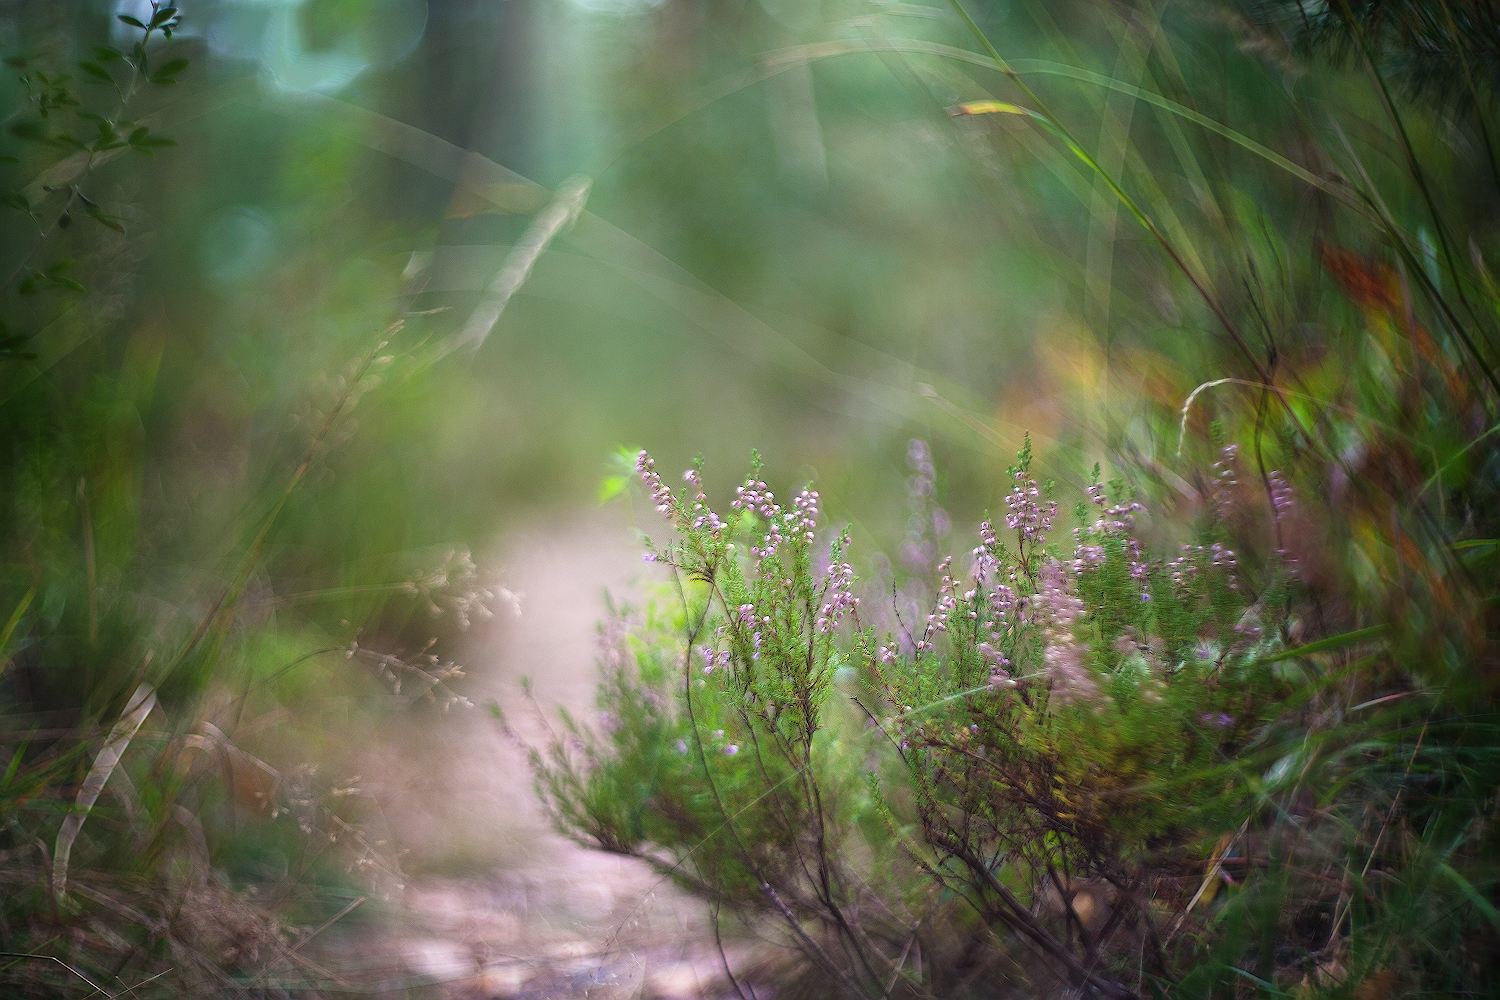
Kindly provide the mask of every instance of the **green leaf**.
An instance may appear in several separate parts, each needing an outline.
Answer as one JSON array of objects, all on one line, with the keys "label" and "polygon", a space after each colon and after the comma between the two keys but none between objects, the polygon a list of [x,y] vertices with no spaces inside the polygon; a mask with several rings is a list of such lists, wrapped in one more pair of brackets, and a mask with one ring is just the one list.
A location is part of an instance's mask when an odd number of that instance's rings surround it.
[{"label": "green leaf", "polygon": [[149,79],[152,84],[159,85],[167,85],[176,84],[175,75],[188,67],[190,60],[182,59],[175,59],[168,62],[158,69]]},{"label": "green leaf", "polygon": [[1439,869],[1455,883],[1463,894],[1480,912],[1487,919],[1498,928],[1500,928],[1500,911],[1483,896],[1471,882],[1446,863],[1441,863]]},{"label": "green leaf", "polygon": [[28,59],[23,56],[6,57],[3,61],[5,65],[15,69],[22,70],[26,69],[28,65]]},{"label": "green leaf", "polygon": [[601,480],[597,492],[597,501],[603,504],[624,492],[630,481],[628,477],[620,476],[606,476]]},{"label": "green leaf", "polygon": [[108,46],[93,46],[92,50],[97,60],[102,63],[123,59],[123,54],[118,50]]},{"label": "green leaf", "polygon": [[150,27],[155,28],[159,27],[171,19],[178,12],[176,7],[168,6],[157,10],[150,22]]},{"label": "green leaf", "polygon": [[10,130],[11,134],[25,141],[42,142],[48,139],[49,133],[44,122],[38,119],[29,118],[18,121],[11,125]]},{"label": "green leaf", "polygon": [[133,147],[143,152],[153,148],[166,148],[178,146],[175,140],[165,137],[152,135],[148,135],[137,141],[132,142]]},{"label": "green leaf", "polygon": [[125,14],[116,15],[118,20],[128,25],[145,30],[148,26],[138,19],[131,15]]},{"label": "green leaf", "polygon": [[6,163],[17,164],[20,162],[19,158],[8,154],[0,154],[0,163]]},{"label": "green leaf", "polygon": [[6,205],[29,215],[32,213],[32,207],[27,197],[20,192],[7,192],[0,199]]},{"label": "green leaf", "polygon": [[[15,360],[35,360],[38,356],[35,352],[22,349],[30,338],[25,335],[9,335],[0,338],[0,358]],[[3,642],[0,642],[0,650],[3,650]]]},{"label": "green leaf", "polygon": [[[90,206],[86,208],[87,214],[97,222],[106,227],[125,236],[126,230],[123,221],[116,217],[105,213],[96,206]],[[83,291],[82,286],[78,284],[78,290]],[[54,280],[64,281],[67,279],[55,279]]]},{"label": "green leaf", "polygon": [[81,61],[78,65],[85,73],[99,81],[108,83],[114,85],[115,81],[111,74],[101,66],[93,62]]},{"label": "green leaf", "polygon": [[1258,663],[1268,663],[1327,651],[1349,645],[1378,640],[1390,630],[1390,625],[1379,625],[1322,639],[1294,649],[1288,650],[1257,660]]},{"label": "green leaf", "polygon": [[155,156],[151,149],[175,146],[175,142],[169,138],[151,135],[148,126],[141,126],[133,131],[128,138],[129,145],[137,151],[149,156]]},{"label": "green leaf", "polygon": [[26,748],[24,745],[18,748],[6,770],[3,781],[4,782],[0,782],[0,787],[8,788],[18,770]]}]

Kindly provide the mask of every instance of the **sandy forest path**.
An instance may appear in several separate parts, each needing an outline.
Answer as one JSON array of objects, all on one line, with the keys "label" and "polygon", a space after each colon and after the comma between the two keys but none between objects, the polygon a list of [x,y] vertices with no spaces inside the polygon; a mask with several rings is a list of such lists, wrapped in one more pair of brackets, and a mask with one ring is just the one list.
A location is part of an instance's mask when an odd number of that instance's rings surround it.
[{"label": "sandy forest path", "polygon": [[[374,734],[358,756],[364,789],[375,799],[410,880],[384,904],[387,928],[358,946],[361,966],[390,976],[385,986],[426,984],[420,996],[548,998],[691,998],[725,996],[723,969],[704,907],[634,861],[584,849],[553,832],[537,804],[524,751],[504,735],[487,707],[496,700],[528,739],[542,732],[536,712],[525,704],[517,682],[530,676],[536,701],[549,710],[560,704],[591,721],[597,652],[595,626],[605,613],[605,592],[627,600],[643,571],[639,548],[621,515],[598,512],[518,532],[505,541],[491,563],[502,567],[506,585],[522,595],[520,616],[481,630],[488,635],[466,651],[463,691],[476,705],[468,711],[415,712]],[[728,948],[728,959],[738,967],[748,958],[740,949]]]}]

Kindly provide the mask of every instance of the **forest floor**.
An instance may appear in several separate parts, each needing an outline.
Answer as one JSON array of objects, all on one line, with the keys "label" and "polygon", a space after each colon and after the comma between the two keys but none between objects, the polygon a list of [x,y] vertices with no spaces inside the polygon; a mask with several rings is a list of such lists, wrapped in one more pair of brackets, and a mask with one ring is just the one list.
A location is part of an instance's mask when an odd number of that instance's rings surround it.
[{"label": "forest floor", "polygon": [[[514,534],[495,556],[507,586],[522,594],[521,615],[474,630],[484,634],[465,655],[466,678],[458,685],[476,707],[448,712],[417,711],[370,734],[349,765],[360,770],[362,788],[379,806],[382,824],[409,878],[372,907],[358,934],[352,926],[328,937],[316,954],[366,987],[425,987],[420,995],[449,997],[650,998],[670,1000],[730,994],[706,909],[635,860],[587,850],[553,832],[537,803],[524,750],[505,736],[487,706],[497,700],[526,740],[542,735],[542,717],[520,696],[519,679],[530,676],[537,706],[565,706],[582,719],[591,720],[596,669],[596,624],[605,614],[605,590],[621,600],[643,573],[640,551],[623,519],[599,513]],[[726,958],[737,971],[754,959],[751,950],[725,941]]]}]

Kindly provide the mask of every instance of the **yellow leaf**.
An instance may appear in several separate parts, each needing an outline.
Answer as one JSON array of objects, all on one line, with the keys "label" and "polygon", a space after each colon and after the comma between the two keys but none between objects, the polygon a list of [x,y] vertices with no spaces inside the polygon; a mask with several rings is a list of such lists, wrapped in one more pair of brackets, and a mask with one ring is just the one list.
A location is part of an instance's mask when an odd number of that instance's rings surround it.
[{"label": "yellow leaf", "polygon": [[1028,114],[1027,110],[1017,105],[993,100],[983,100],[963,103],[950,109],[950,115],[959,116],[1000,113],[1023,115]]}]

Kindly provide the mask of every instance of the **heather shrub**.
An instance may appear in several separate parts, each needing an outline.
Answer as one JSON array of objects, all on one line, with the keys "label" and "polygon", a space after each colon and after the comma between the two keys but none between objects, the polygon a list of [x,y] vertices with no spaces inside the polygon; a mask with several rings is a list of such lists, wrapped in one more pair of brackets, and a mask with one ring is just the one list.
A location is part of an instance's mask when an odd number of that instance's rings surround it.
[{"label": "heather shrub", "polygon": [[[639,474],[676,537],[646,553],[671,578],[643,612],[607,622],[598,726],[565,720],[566,732],[534,760],[542,793],[559,828],[587,844],[641,858],[757,928],[772,927],[848,991],[877,996],[905,972],[892,958],[918,933],[928,954],[984,949],[985,927],[1004,927],[1045,960],[1036,976],[1121,995],[1122,959],[1150,942],[1160,953],[1168,922],[1186,912],[1214,844],[1248,809],[1244,787],[1234,777],[1292,689],[1276,668],[1292,579],[1281,565],[1254,591],[1243,582],[1221,516],[1236,491],[1234,448],[1226,449],[1214,479],[1217,498],[1194,543],[1169,559],[1153,555],[1135,533],[1144,508],[1122,484],[1089,486],[1068,545],[1052,490],[1032,479],[1029,443],[1009,472],[1014,484],[1001,517],[983,523],[963,571],[948,556],[935,565],[931,605],[913,619],[886,594],[856,584],[848,530],[828,536],[811,486],[780,504],[755,467],[722,516],[712,508],[695,467],[675,493],[642,452]],[[912,989],[957,989],[963,976],[951,967]],[[912,442],[919,500],[930,460],[924,442]],[[1101,898],[1086,917],[1074,903],[1086,888]]]}]

